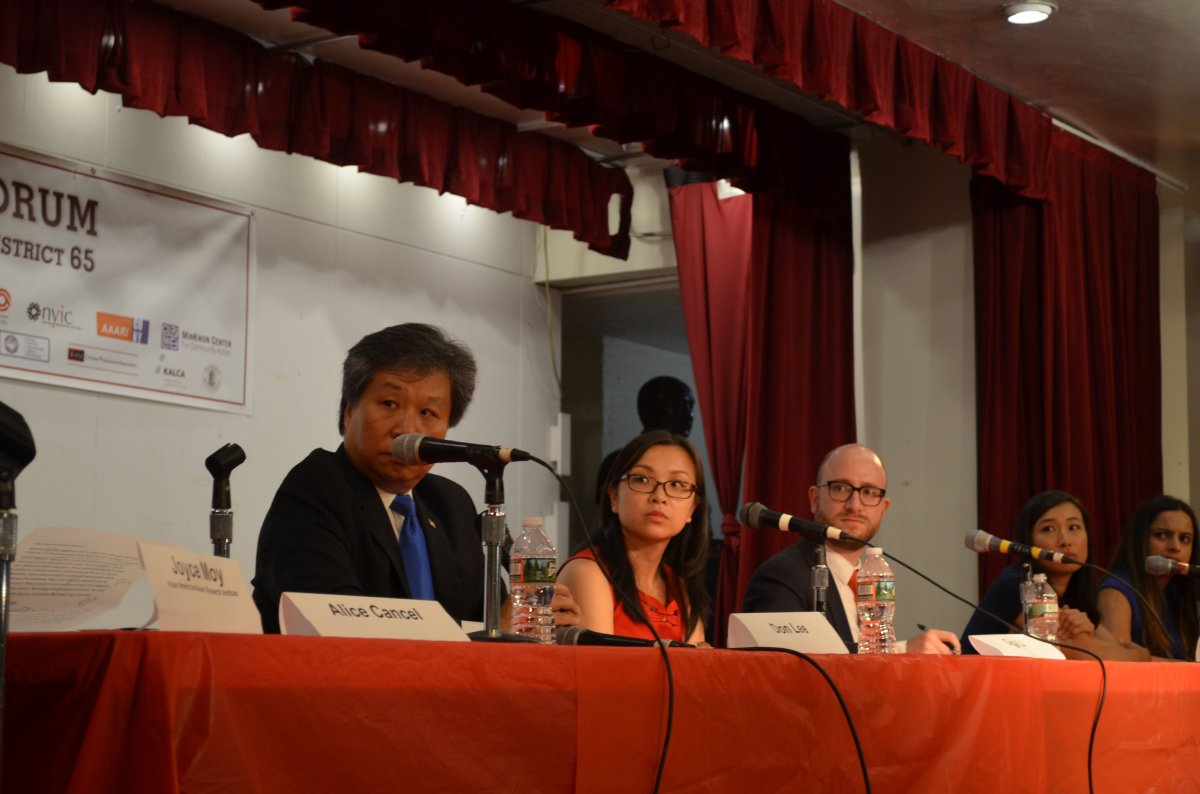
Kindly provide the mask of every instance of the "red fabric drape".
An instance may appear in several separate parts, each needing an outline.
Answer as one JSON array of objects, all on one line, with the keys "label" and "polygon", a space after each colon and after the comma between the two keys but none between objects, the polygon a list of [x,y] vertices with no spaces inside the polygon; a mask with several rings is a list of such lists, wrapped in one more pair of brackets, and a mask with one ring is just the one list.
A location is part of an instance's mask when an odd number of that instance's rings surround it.
[{"label": "red fabric drape", "polygon": [[[853,368],[852,239],[847,145],[842,151],[825,154],[846,169],[841,189],[831,192],[829,203],[820,209],[777,195],[756,196],[750,320],[749,407],[744,492],[746,502],[761,502],[777,510],[810,517],[807,489],[816,481],[816,466],[824,454],[836,446],[856,439]],[[776,531],[747,529],[743,536],[738,562],[738,607],[751,575],[764,560],[797,540],[797,536]]]},{"label": "red fabric drape", "polygon": [[[1158,263],[1158,208],[1153,175],[1057,129],[1052,135],[1049,202],[1028,202],[988,179],[977,179],[972,187],[975,245],[977,364],[979,379],[979,520],[984,530],[1009,538],[1014,515],[1026,498],[1043,489],[1058,488],[1077,494],[1089,508],[1092,561],[1106,566],[1125,522],[1138,502],[1162,491]],[[1003,558],[982,557],[980,587],[986,587],[1006,562]]]},{"label": "red fabric drape", "polygon": [[1048,154],[1051,121],[1044,113],[1002,92],[961,67],[931,53],[830,0],[604,0],[607,7],[678,30],[727,55],[762,68],[770,76],[788,80],[798,88],[860,115],[866,120],[939,147],[1029,197],[1047,196],[1045,161]]},{"label": "red fabric drape", "polygon": [[549,14],[495,0],[360,0],[352,5],[338,0],[255,0],[264,8],[292,7],[295,18],[341,34],[358,34],[363,46],[446,73],[523,108],[535,108],[570,127],[589,125],[597,135],[619,141],[642,143],[648,152],[665,159],[679,159],[686,169],[728,178],[748,188],[796,191],[812,184],[811,169],[824,166],[821,160],[796,156],[816,135],[804,121],[656,57]]},{"label": "red fabric drape", "polygon": [[[323,62],[311,64],[292,54],[269,53],[247,36],[144,0],[8,0],[0,5],[0,60],[23,73],[47,72],[50,80],[76,82],[88,91],[105,90],[121,95],[126,106],[177,116],[226,135],[251,134],[260,147],[304,155],[456,194],[479,206],[570,231],[597,251],[624,258],[627,254],[632,188],[622,169],[603,167],[573,146],[533,133],[519,133],[511,125],[457,108],[394,85]],[[613,194],[621,197],[620,228],[614,235],[608,231],[608,204]]]},{"label": "red fabric drape", "polygon": [[807,515],[807,487],[814,482],[817,462],[831,447],[854,440],[852,277],[853,267],[848,143],[831,138],[805,152],[812,162],[821,164],[809,186],[825,196],[821,203],[768,193],[753,195],[752,225],[742,198],[718,201],[710,184],[671,189],[672,218],[685,320],[717,496],[722,509],[724,540],[715,610],[714,643],[724,644],[729,613],[739,610],[745,589],[758,565],[797,538],[776,531],[740,527],[735,520],[745,446],[744,499]]},{"label": "red fabric drape", "polygon": [[751,235],[754,197],[747,195],[718,199],[714,183],[708,182],[669,188],[669,197],[685,324],[713,481],[710,488],[721,509],[723,542],[711,642],[724,645],[727,617],[740,604],[737,563],[742,532],[735,516],[739,504],[747,412],[747,339],[751,249],[747,243]]}]

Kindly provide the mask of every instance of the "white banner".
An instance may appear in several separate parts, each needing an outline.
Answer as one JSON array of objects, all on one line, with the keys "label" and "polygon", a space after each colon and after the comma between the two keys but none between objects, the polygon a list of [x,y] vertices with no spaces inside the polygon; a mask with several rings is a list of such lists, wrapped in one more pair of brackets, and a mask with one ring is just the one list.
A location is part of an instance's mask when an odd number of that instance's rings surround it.
[{"label": "white banner", "polygon": [[249,210],[143,183],[75,164],[52,162],[13,150],[0,150],[0,376],[240,413],[250,412],[248,372],[254,267],[253,218]]}]

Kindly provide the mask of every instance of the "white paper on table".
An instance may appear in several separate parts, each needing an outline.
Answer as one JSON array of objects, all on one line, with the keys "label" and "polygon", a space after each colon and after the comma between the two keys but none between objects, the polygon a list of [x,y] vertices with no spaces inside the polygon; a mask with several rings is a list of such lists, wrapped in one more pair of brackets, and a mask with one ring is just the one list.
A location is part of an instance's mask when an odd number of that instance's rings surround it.
[{"label": "white paper on table", "polygon": [[973,646],[979,654],[990,656],[1005,656],[1050,659],[1066,659],[1061,650],[1049,643],[1025,634],[1009,633],[1008,634],[972,635],[969,638]]},{"label": "white paper on table", "polygon": [[233,559],[192,552],[175,545],[143,540],[137,543],[143,567],[153,590],[159,629],[165,631],[196,631],[247,634],[262,634],[261,620],[238,562]]},{"label": "white paper on table", "polygon": [[94,619],[118,606],[143,574],[138,556],[137,539],[130,535],[93,529],[41,527],[36,529],[18,544],[16,558],[11,567],[10,626],[11,631],[56,631],[69,630]]},{"label": "white paper on table", "polygon": [[289,635],[458,641],[470,641],[464,631],[437,601],[303,593],[285,593],[281,596],[279,610],[281,633]]}]

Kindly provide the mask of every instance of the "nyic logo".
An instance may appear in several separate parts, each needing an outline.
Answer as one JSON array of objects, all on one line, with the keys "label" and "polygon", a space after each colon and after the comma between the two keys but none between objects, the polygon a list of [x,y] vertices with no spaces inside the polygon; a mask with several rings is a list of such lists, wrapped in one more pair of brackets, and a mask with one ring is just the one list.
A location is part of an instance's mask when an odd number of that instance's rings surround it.
[{"label": "nyic logo", "polygon": [[56,327],[78,328],[73,324],[73,311],[62,305],[57,308],[34,301],[29,303],[26,310],[26,314],[29,320]]}]

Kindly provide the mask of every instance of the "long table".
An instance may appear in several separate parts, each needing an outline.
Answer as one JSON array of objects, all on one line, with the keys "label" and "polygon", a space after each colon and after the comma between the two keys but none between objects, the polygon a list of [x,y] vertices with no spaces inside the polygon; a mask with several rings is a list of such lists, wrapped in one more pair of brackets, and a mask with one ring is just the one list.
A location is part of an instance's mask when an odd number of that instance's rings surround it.
[{"label": "long table", "polygon": [[[667,721],[668,691],[665,664],[656,648],[622,649],[147,632],[16,634],[9,638],[3,765],[5,792],[468,792],[600,792],[651,791]],[[1101,690],[1101,668],[1093,662],[957,657],[880,657],[814,656],[836,684],[852,716],[876,791],[1087,792],[1087,742]],[[670,648],[674,687],[670,747],[661,788],[665,792],[863,791],[862,779],[849,729],[830,687],[810,663],[783,653]],[[1200,792],[1200,665],[1109,663],[1107,692],[1094,751],[1095,792]]]}]

